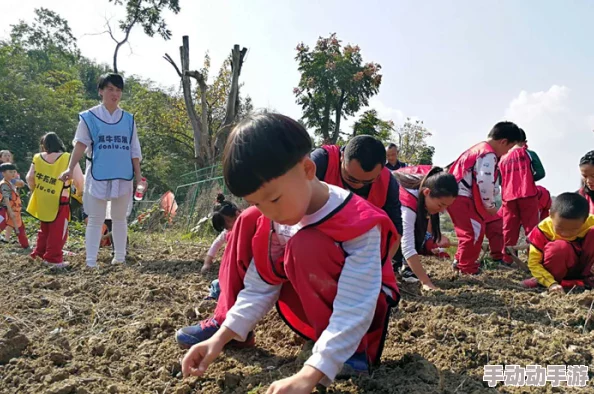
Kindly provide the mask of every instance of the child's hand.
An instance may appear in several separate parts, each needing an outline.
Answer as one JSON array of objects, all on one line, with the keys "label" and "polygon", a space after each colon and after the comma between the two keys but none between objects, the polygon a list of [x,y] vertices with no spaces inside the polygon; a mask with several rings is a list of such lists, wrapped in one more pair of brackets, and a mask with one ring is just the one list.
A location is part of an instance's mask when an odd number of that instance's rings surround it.
[{"label": "child's hand", "polygon": [[548,290],[552,293],[556,293],[565,294],[565,292],[563,288],[560,284],[556,283],[555,283],[551,285]]},{"label": "child's hand", "polygon": [[487,208],[487,212],[491,215],[496,215],[499,209],[497,207],[493,207],[488,209]]},{"label": "child's hand", "polygon": [[212,267],[213,261],[213,257],[211,256],[207,256],[201,269],[201,273],[203,273],[207,271]]},{"label": "child's hand", "polygon": [[191,347],[182,360],[182,371],[184,377],[191,376],[202,376],[212,362],[221,352],[224,346],[224,342],[220,341],[216,336],[197,344]]},{"label": "child's hand", "polygon": [[73,172],[74,171],[69,168],[61,174],[59,178],[61,181],[66,182],[72,179]]},{"label": "child's hand", "polygon": [[325,374],[310,366],[306,365],[301,370],[301,371],[291,377],[276,381],[268,388],[266,394],[310,394],[315,387]]},{"label": "child's hand", "polygon": [[422,290],[429,291],[438,290],[439,288],[435,286],[435,285],[431,282],[423,284],[422,285]]}]

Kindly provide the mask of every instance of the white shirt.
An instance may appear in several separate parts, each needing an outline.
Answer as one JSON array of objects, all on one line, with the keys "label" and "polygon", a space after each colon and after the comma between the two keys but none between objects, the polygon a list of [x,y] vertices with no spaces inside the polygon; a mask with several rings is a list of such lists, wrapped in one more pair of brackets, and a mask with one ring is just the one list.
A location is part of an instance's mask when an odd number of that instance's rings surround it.
[{"label": "white shirt", "polygon": [[226,241],[226,236],[228,232],[225,228],[217,237],[213,242],[210,248],[207,253],[207,256],[214,258],[222,246],[225,245]]},{"label": "white shirt", "polygon": [[[366,233],[354,239],[341,243],[347,256],[338,281],[337,292],[330,321],[313,348],[312,355],[305,363],[322,372],[325,376],[320,382],[328,386],[334,379],[346,360],[353,355],[370,326],[381,289],[382,268],[381,259],[381,232],[377,226]],[[227,314],[223,325],[235,332],[240,340],[245,340],[246,336],[277,301],[281,287],[267,284],[261,278],[252,259],[244,280],[244,289],[239,293],[236,303]],[[317,222],[327,216],[343,202],[350,193],[343,189],[328,184],[330,195],[328,201],[319,211],[305,217],[295,226],[275,227],[279,244],[285,243],[298,229]]]},{"label": "white shirt", "polygon": [[[93,178],[91,174],[91,170],[92,162],[87,161],[86,165],[84,193],[88,193],[97,199],[108,200],[115,199],[128,194],[132,194],[133,188],[133,182],[125,180],[102,181],[98,181]],[[89,131],[85,122],[81,119],[79,122],[73,142],[73,145],[80,142],[87,146],[85,153],[87,157],[92,158],[92,140]],[[119,107],[111,114],[102,103],[89,110],[101,120],[107,123],[117,123],[123,115],[123,110]],[[134,121],[132,141],[131,142],[131,157],[134,158],[142,159],[141,150],[136,125]]]},{"label": "white shirt", "polygon": [[[411,257],[418,254],[418,253],[415,247],[415,225],[417,214],[411,209],[402,205],[402,211],[403,233],[401,243],[401,248],[403,256],[407,261]],[[405,189],[411,194],[418,198],[419,191],[415,189]]]},{"label": "white shirt", "polygon": [[[483,204],[487,210],[495,207],[495,174],[497,162],[497,158],[495,154],[489,153],[482,157],[478,158],[475,164],[475,171],[477,175],[476,181],[480,192]],[[467,197],[472,197],[472,189],[465,186],[464,182],[469,185],[472,186],[473,182],[472,171],[470,170],[464,174],[463,181],[459,182],[459,195]]]}]

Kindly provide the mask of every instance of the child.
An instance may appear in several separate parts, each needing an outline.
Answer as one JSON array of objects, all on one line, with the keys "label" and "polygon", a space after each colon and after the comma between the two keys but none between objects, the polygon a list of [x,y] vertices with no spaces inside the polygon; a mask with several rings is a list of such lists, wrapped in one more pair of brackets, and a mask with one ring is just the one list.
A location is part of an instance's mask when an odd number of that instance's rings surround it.
[{"label": "child", "polygon": [[201,376],[232,338],[245,339],[248,333],[277,301],[278,311],[290,327],[305,337],[315,341],[312,355],[298,374],[273,383],[270,388],[274,392],[309,393],[319,383],[329,386],[345,363],[354,372],[366,373],[370,362],[379,362],[390,307],[395,305],[399,298],[395,277],[388,258],[388,249],[399,238],[391,221],[382,211],[344,189],[321,182],[315,176],[316,167],[309,155],[311,140],[306,130],[297,122],[285,116],[270,113],[250,116],[239,124],[230,135],[224,152],[223,167],[226,184],[234,195],[242,196],[261,212],[252,241],[244,249],[254,256],[245,276],[245,286],[221,327],[211,338],[192,347],[183,359],[182,368],[185,375]]},{"label": "child", "polygon": [[588,203],[585,198],[576,193],[563,193],[555,198],[551,206],[550,217],[542,221],[535,230],[531,232],[528,239],[530,244],[528,266],[534,278],[522,281],[523,287],[534,288],[540,284],[553,292],[564,293],[564,288],[571,288],[575,286],[590,288],[594,285],[594,274],[593,270],[594,256],[594,215],[589,214]]},{"label": "child", "polygon": [[3,178],[0,182],[0,192],[2,196],[2,200],[0,204],[0,232],[9,226],[14,230],[18,237],[19,243],[23,249],[29,249],[29,244],[21,216],[22,203],[16,188],[12,182],[17,177],[17,167],[10,163],[4,163],[0,165],[0,170]]},{"label": "child", "polygon": [[485,231],[485,219],[489,215],[494,215],[498,210],[495,205],[495,180],[498,158],[507,153],[521,138],[520,130],[513,122],[499,122],[491,129],[486,142],[482,142],[472,147],[461,155],[449,168],[449,172],[455,176],[459,184],[459,196],[448,209],[451,218],[458,238],[458,247],[453,265],[454,270],[467,274],[478,274],[480,269],[478,260],[482,247],[482,242]]},{"label": "child", "polygon": [[214,229],[221,234],[219,235],[212,244],[208,252],[202,268],[200,272],[205,272],[211,268],[214,258],[222,246],[227,242],[234,224],[241,211],[236,205],[231,202],[225,200],[225,196],[222,194],[217,194],[217,204],[214,209],[214,212],[211,219]]},{"label": "child", "polygon": [[[520,129],[522,139],[507,154],[502,157],[499,163],[499,169],[502,181],[501,192],[503,204],[501,210],[503,221],[503,228],[504,248],[516,246],[520,233],[520,227],[524,228],[525,234],[528,235],[539,222],[539,213],[538,190],[535,184],[530,155],[527,150],[525,133]],[[503,263],[510,264],[514,261],[506,252],[503,257]]]},{"label": "child", "polygon": [[[5,163],[14,163],[14,158],[11,152],[7,150],[0,150],[0,164]],[[16,178],[11,181],[11,182],[17,189],[18,194],[18,188],[21,188],[25,186],[25,184],[20,178],[20,176],[17,171]],[[10,240],[12,232],[12,227],[7,227],[6,229],[4,238],[2,240],[3,242],[7,242]]]},{"label": "child", "polygon": [[[41,221],[36,246],[31,255],[32,258],[42,258],[44,263],[54,268],[63,268],[69,265],[63,261],[63,249],[68,237],[68,223],[70,219],[70,182],[65,183],[58,179],[68,166],[71,154],[65,152],[64,144],[55,133],[51,132],[43,135],[40,141],[41,152],[35,155],[26,178],[29,188],[33,191],[27,208],[29,214]],[[78,189],[83,189],[83,176],[80,166],[76,166],[73,177],[73,181]]]},{"label": "child", "polygon": [[400,198],[402,206],[403,234],[401,247],[403,256],[406,260],[407,264],[421,283],[424,289],[431,290],[437,289],[422,266],[419,254],[431,254],[432,250],[427,250],[427,244],[425,238],[429,223],[431,223],[432,240],[437,243],[441,242],[440,222],[439,213],[443,211],[453,203],[458,194],[458,184],[454,176],[446,172],[441,167],[435,167],[426,171],[423,176],[418,169],[410,173],[395,171],[394,175],[400,184]]},{"label": "child", "polygon": [[552,203],[550,192],[545,188],[543,186],[537,185],[538,194],[537,194],[539,202],[539,222],[549,217],[549,211],[551,207]]},{"label": "child", "polygon": [[399,153],[398,148],[394,143],[390,143],[386,149],[386,162],[385,166],[391,171],[399,170],[399,169],[407,167],[406,163],[399,161],[398,156]]},{"label": "child", "polygon": [[589,213],[594,215],[594,151],[590,151],[580,159],[580,170],[582,177],[582,186],[578,193],[587,199],[589,206]]}]

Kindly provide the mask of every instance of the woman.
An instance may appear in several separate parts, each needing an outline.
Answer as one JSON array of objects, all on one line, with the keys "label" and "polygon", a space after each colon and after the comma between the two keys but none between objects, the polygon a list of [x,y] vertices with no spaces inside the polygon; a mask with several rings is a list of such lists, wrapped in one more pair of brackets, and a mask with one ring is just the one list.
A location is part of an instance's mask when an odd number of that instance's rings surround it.
[{"label": "woman", "polygon": [[[70,199],[71,191],[70,184],[62,182],[57,179],[68,166],[70,156],[60,138],[55,133],[51,132],[44,135],[40,141],[41,152],[35,155],[26,178],[28,184],[32,192],[27,209],[28,213],[39,220],[41,224],[35,249],[31,254],[32,258],[42,258],[44,263],[54,268],[63,268],[69,265],[63,259],[63,249],[68,236],[68,223],[70,219]],[[79,165],[77,163],[73,175],[73,182],[79,190],[83,188],[83,175]]]},{"label": "woman", "polygon": [[586,198],[589,204],[589,213],[594,215],[594,151],[590,151],[583,156],[580,160],[579,166],[582,178],[582,186],[579,190],[579,194]]},{"label": "woman", "polygon": [[433,250],[427,250],[426,235],[429,227],[434,244],[439,244],[442,238],[440,230],[440,223],[439,214],[449,207],[454,201],[458,194],[458,185],[454,176],[446,172],[441,167],[410,169],[403,172],[397,171],[393,172],[400,185],[400,201],[402,205],[403,234],[401,245],[402,253],[408,265],[426,290],[438,289],[432,282],[421,264],[419,254],[430,254]]},{"label": "woman", "polygon": [[86,229],[86,266],[94,269],[97,265],[97,256],[102,233],[102,228],[106,214],[107,202],[111,200],[111,212],[115,253],[112,264],[120,264],[125,262],[127,237],[126,211],[133,192],[133,178],[139,184],[142,178],[140,166],[141,150],[133,115],[121,109],[119,104],[124,86],[123,78],[117,74],[110,73],[99,77],[98,90],[102,103],[80,114],[80,119],[73,143],[74,149],[68,169],[63,173],[61,179],[65,181],[71,179],[75,165],[85,152],[87,160],[83,198],[83,208],[89,219]]}]

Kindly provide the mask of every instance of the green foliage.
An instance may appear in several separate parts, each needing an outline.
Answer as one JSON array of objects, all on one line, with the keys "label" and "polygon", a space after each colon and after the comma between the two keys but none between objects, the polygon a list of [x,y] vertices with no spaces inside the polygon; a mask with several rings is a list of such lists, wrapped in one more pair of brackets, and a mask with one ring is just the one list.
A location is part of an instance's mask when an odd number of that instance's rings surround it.
[{"label": "green foliage", "polygon": [[399,160],[412,164],[432,164],[434,151],[435,151],[434,147],[427,145],[427,138],[431,136],[431,134],[421,120],[413,120],[408,117],[403,126],[396,129],[396,133],[398,140],[397,144],[399,147]]},{"label": "green foliage", "polygon": [[377,117],[377,111],[372,109],[364,112],[354,124],[353,129],[353,137],[359,135],[370,135],[380,140],[384,143],[389,143],[391,140],[391,134],[394,129],[394,123],[391,121],[385,121]]},{"label": "green foliage", "polygon": [[302,43],[297,46],[297,59],[301,76],[299,84],[294,90],[297,103],[302,106],[304,122],[307,126],[314,129],[316,134],[321,136],[324,143],[336,143],[339,137],[341,119],[346,117],[355,115],[360,109],[368,105],[368,99],[378,92],[382,77],[380,73],[381,66],[376,63],[364,63],[359,47],[350,45],[343,46],[334,33],[327,38],[319,38],[314,49],[310,48]]},{"label": "green foliage", "polygon": [[125,5],[126,11],[126,18],[119,21],[119,28],[123,31],[127,31],[137,23],[141,25],[146,35],[152,37],[157,34],[166,40],[170,40],[172,32],[168,28],[166,22],[162,16],[162,12],[167,9],[176,14],[180,11],[179,0],[108,0],[117,5]]}]

